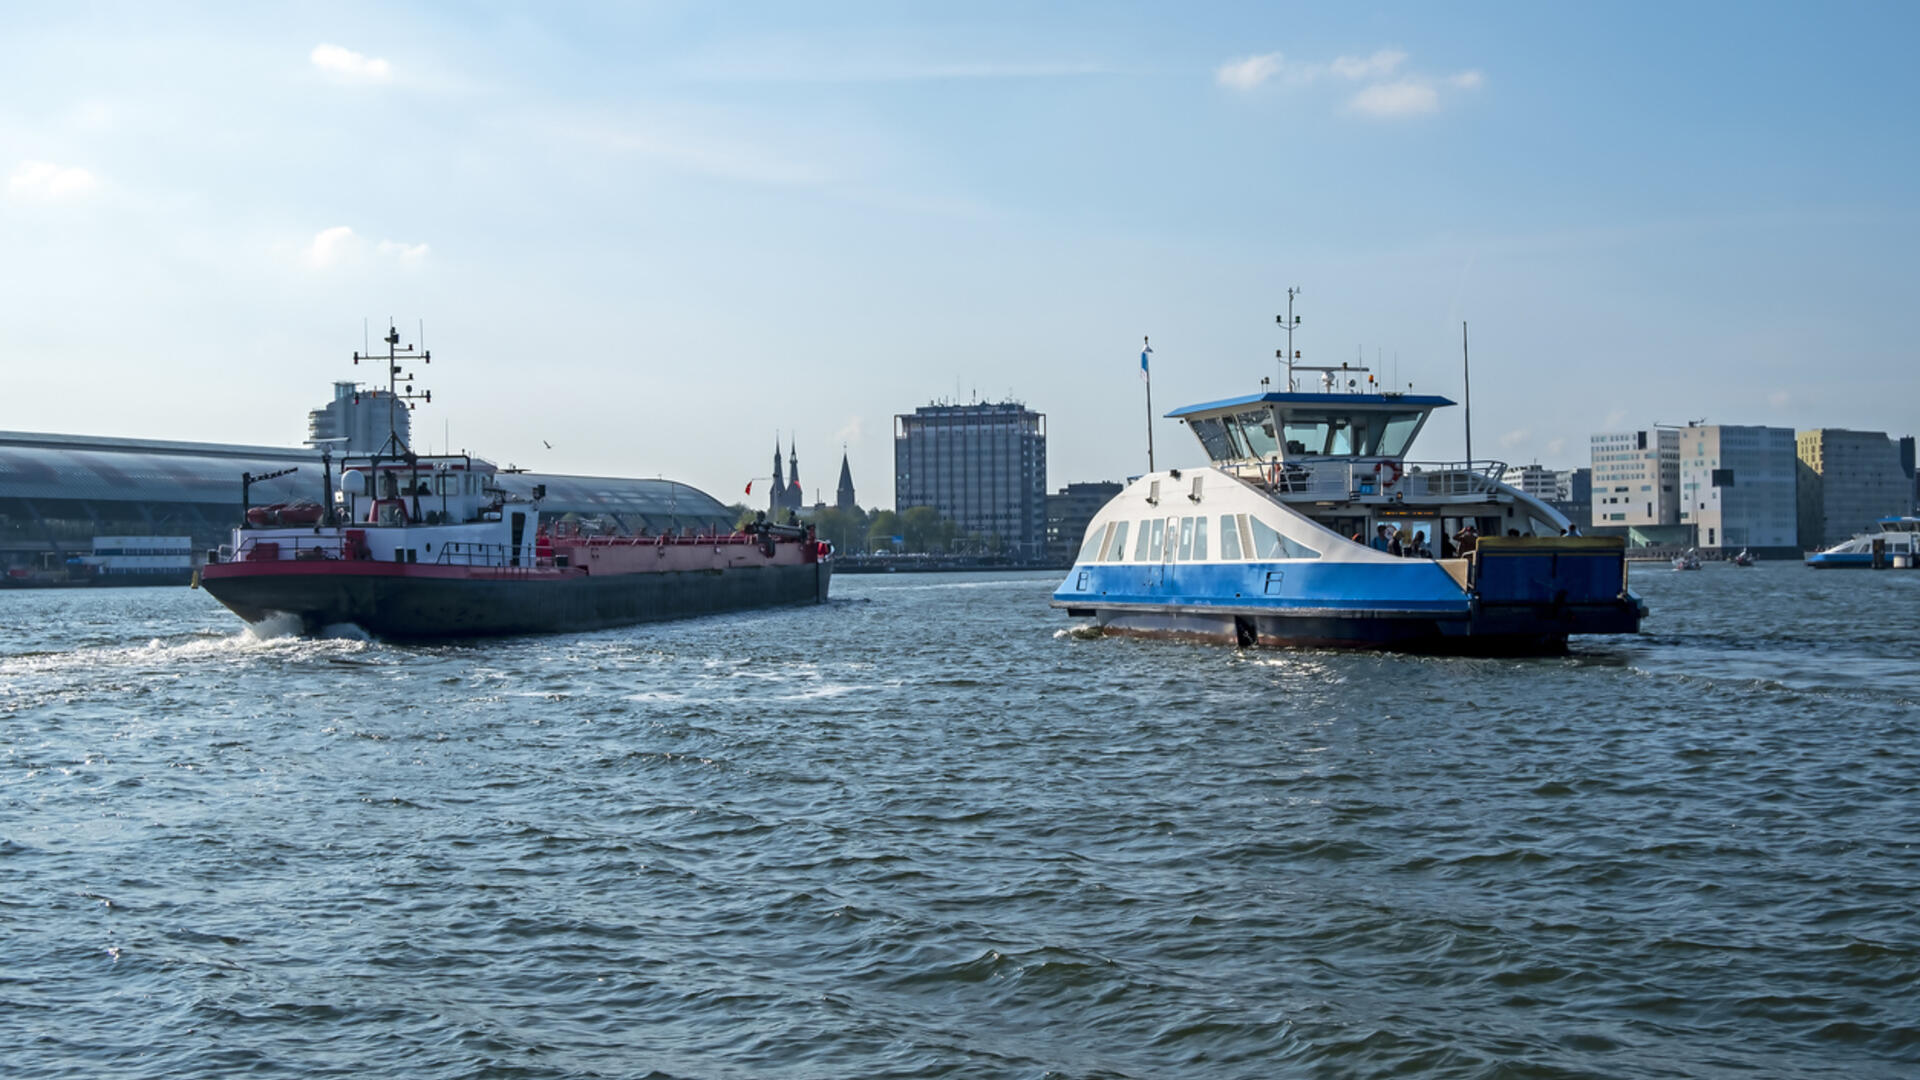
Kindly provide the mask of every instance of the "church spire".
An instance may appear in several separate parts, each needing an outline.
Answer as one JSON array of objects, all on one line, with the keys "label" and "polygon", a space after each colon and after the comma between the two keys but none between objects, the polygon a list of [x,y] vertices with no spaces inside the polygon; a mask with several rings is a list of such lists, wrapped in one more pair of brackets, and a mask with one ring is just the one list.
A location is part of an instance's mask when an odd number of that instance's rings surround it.
[{"label": "church spire", "polygon": [[776,513],[782,508],[786,486],[783,479],[782,462],[777,433],[773,461],[772,484],[771,483],[769,510]]},{"label": "church spire", "polygon": [[853,509],[855,505],[855,491],[850,471],[850,467],[847,455],[843,447],[843,457],[838,484],[836,499],[836,507],[842,511]]}]

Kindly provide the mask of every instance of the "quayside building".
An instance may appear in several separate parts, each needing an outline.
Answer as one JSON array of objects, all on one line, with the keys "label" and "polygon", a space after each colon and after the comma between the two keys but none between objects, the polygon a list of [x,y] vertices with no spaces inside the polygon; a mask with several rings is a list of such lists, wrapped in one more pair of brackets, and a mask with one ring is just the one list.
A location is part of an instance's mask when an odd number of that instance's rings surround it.
[{"label": "quayside building", "polygon": [[[198,553],[227,541],[242,512],[242,474],[263,475],[293,468],[297,471],[252,484],[251,500],[255,505],[326,498],[320,454],[314,449],[0,431],[0,568],[45,570],[92,554],[95,537],[191,537]],[[525,497],[544,484],[543,519],[575,515],[616,531],[658,533],[670,530],[729,530],[735,522],[725,506],[703,491],[671,480],[599,477],[503,471],[496,478],[503,490]]]}]

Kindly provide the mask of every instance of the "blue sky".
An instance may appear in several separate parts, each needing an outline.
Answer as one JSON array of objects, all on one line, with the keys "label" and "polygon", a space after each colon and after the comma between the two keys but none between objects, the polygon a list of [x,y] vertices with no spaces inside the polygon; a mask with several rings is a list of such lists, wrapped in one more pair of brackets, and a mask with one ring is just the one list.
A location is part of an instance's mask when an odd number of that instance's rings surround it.
[{"label": "blue sky", "polygon": [[[732,499],[796,431],[806,486],[829,498],[844,444],[865,505],[891,504],[891,417],[934,399],[1019,398],[1050,417],[1049,484],[1124,477],[1145,467],[1138,341],[1153,335],[1156,411],[1253,390],[1272,367],[1287,286],[1302,287],[1300,347],[1311,360],[1379,359],[1385,377],[1458,398],[1460,321],[1472,324],[1476,453],[1558,466],[1583,464],[1593,430],[1688,420],[1916,431],[1920,381],[1911,326],[1920,224],[1913,5],[718,4],[46,7],[12,12],[0,44],[1,428],[294,444],[361,342],[362,319],[425,325],[435,402],[416,415],[416,438],[550,471],[678,477]],[[1458,457],[1461,410],[1449,410],[1423,436],[1416,458]],[[1160,421],[1161,465],[1199,458],[1183,428]]]}]

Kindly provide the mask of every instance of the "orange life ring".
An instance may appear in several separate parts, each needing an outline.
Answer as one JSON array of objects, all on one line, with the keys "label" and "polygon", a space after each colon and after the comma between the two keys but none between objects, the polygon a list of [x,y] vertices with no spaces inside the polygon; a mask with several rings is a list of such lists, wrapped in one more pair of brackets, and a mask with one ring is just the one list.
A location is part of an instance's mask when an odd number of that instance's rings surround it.
[{"label": "orange life ring", "polygon": [[1402,470],[1397,463],[1389,461],[1376,463],[1373,470],[1380,480],[1380,490],[1384,491],[1394,485],[1402,475]]}]

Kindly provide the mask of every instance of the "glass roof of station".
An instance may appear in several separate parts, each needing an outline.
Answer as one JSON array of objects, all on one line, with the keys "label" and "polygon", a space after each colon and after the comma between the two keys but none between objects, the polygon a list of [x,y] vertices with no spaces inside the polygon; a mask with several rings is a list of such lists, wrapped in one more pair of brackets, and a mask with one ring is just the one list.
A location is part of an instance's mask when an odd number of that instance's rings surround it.
[{"label": "glass roof of station", "polygon": [[[253,485],[253,502],[260,504],[304,498],[317,501],[321,494],[321,464],[317,453],[308,449],[7,432],[0,432],[0,499],[215,504],[234,507],[239,502],[241,472],[261,474],[297,466],[300,471]],[[592,477],[504,471],[495,474],[498,487],[526,497],[536,483],[547,485],[542,509],[548,513],[613,514],[658,528],[674,517],[688,526],[710,523],[731,526],[733,517],[724,504],[697,488],[666,479]]]}]

